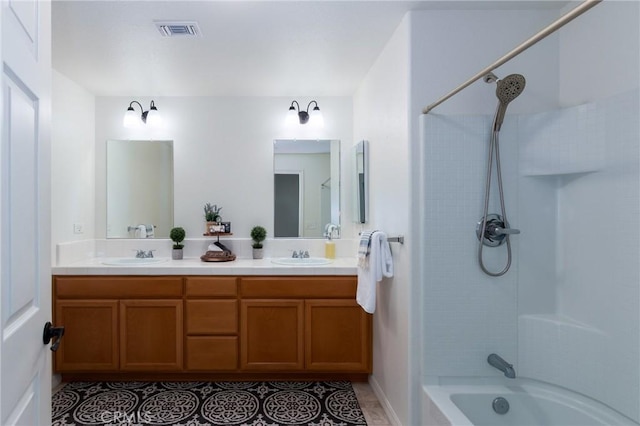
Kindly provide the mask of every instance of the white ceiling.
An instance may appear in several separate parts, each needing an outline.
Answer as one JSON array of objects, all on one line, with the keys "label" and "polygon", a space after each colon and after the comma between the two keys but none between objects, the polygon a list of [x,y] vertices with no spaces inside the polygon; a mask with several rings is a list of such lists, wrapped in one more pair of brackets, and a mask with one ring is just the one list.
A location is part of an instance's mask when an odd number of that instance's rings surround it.
[{"label": "white ceiling", "polygon": [[[423,1],[246,1],[240,0],[218,1],[92,1],[70,1],[54,0],[52,7],[53,45],[53,67],[95,95],[104,96],[351,96],[409,9],[558,7],[561,3],[554,1],[541,2]],[[153,23],[158,20],[197,21],[203,35],[197,38],[163,38]]]}]

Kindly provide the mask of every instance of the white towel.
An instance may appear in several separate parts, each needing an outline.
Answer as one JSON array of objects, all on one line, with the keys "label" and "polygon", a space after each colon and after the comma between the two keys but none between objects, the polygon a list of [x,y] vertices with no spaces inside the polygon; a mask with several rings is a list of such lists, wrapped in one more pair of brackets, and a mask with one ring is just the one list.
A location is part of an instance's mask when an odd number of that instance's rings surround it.
[{"label": "white towel", "polygon": [[358,266],[358,278],[356,300],[359,305],[367,312],[371,314],[375,312],[376,304],[376,283],[380,281],[385,277],[393,277],[393,261],[389,245],[386,234],[380,231],[375,231],[371,236],[371,244],[368,265],[362,266]]}]

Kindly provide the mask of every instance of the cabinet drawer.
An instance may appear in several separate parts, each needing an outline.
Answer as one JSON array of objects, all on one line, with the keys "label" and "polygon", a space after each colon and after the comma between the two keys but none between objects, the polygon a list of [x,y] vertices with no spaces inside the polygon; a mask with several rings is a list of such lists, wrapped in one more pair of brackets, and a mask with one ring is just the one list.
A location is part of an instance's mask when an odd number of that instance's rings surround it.
[{"label": "cabinet drawer", "polygon": [[238,338],[234,336],[209,337],[199,336],[192,336],[186,338],[186,366],[187,370],[200,370],[205,371],[228,370],[236,370],[238,357]]},{"label": "cabinet drawer", "polygon": [[182,297],[183,287],[183,277],[131,276],[108,277],[104,276],[80,276],[76,277],[54,277],[56,298],[81,298],[86,299],[109,298],[113,299],[134,298],[138,299],[153,298],[167,298]]},{"label": "cabinet drawer", "polygon": [[235,297],[237,294],[237,277],[186,277],[186,295],[191,297],[195,296],[212,297]]},{"label": "cabinet drawer", "polygon": [[186,314],[187,334],[193,335],[214,334],[237,334],[238,326],[238,305],[236,300],[186,300]]},{"label": "cabinet drawer", "polygon": [[240,290],[243,298],[291,298],[295,299],[316,298],[355,298],[357,284],[356,277],[350,276],[312,277],[308,276],[294,277],[287,277],[270,276],[266,277],[243,277],[240,281]]}]

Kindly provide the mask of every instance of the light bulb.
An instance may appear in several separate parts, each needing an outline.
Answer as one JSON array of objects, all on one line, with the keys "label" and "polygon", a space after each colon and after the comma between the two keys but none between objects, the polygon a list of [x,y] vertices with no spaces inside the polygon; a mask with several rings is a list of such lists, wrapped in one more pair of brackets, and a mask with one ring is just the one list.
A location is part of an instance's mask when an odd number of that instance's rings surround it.
[{"label": "light bulb", "polygon": [[123,119],[123,126],[127,128],[131,128],[136,127],[140,124],[140,118],[132,107],[129,107],[126,112]]},{"label": "light bulb", "polygon": [[287,115],[285,119],[285,124],[289,126],[295,124],[299,121],[297,112],[294,106],[292,105],[289,109]]},{"label": "light bulb", "polygon": [[315,127],[324,127],[324,119],[322,114],[318,106],[316,105],[313,109],[310,114],[310,121],[309,119],[310,124],[314,126]]},{"label": "light bulb", "polygon": [[148,111],[146,119],[146,124],[152,126],[159,126],[162,122],[161,116],[155,106],[152,106],[150,110]]}]

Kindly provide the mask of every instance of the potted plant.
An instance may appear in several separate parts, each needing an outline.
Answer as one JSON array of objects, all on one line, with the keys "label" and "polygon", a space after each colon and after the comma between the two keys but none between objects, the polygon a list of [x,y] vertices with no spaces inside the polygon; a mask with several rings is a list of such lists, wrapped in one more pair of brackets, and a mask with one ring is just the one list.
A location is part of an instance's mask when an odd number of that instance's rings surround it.
[{"label": "potted plant", "polygon": [[183,259],[183,246],[182,241],[184,240],[186,235],[185,230],[181,227],[173,227],[170,232],[170,238],[174,243],[172,253],[172,259],[177,260]]},{"label": "potted plant", "polygon": [[263,246],[262,241],[264,241],[266,237],[267,233],[265,228],[261,226],[256,226],[252,228],[250,235],[253,241],[252,245],[253,251],[253,259],[263,259]]},{"label": "potted plant", "polygon": [[205,230],[205,234],[211,234],[215,232],[219,232],[219,223],[221,219],[220,212],[223,207],[219,207],[215,204],[207,203],[204,206],[204,213],[206,224]]}]

